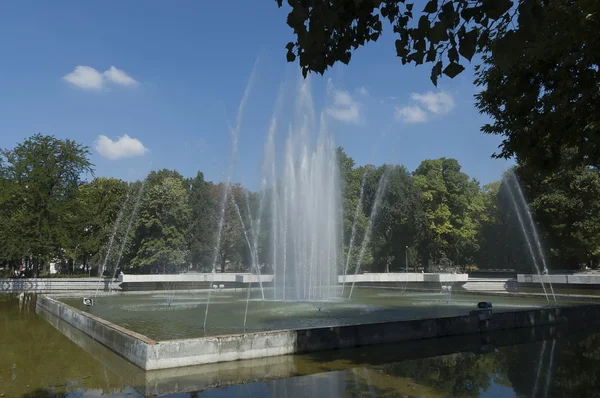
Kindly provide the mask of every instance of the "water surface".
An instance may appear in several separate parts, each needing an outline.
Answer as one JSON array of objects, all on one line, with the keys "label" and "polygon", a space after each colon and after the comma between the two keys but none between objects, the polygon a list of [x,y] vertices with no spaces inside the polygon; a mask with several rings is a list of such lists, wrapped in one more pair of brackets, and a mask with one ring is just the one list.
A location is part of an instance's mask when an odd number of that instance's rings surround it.
[{"label": "water surface", "polygon": [[[220,398],[227,397],[501,397],[599,397],[600,390],[600,327],[574,325],[557,334],[552,331],[557,328],[513,331],[485,336],[472,336],[450,339],[434,339],[425,344],[418,343],[377,346],[293,356],[270,358],[255,362],[239,362],[177,369],[165,372],[143,372],[76,330],[70,329],[84,349],[71,341],[35,312],[35,295],[0,295],[0,393],[7,397],[47,398],[82,397],[138,397],[151,396]],[[547,339],[502,347],[502,341],[511,341],[517,333],[527,341],[527,336]],[[199,388],[198,381],[211,379],[212,383],[205,386],[221,388]],[[268,377],[258,376],[262,370]],[[563,336],[554,340],[549,336]]]}]

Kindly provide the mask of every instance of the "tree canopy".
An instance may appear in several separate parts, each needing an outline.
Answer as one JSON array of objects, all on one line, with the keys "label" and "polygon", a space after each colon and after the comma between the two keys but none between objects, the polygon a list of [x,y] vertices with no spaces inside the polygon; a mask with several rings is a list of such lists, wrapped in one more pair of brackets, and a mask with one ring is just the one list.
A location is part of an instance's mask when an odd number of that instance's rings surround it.
[{"label": "tree canopy", "polygon": [[[134,272],[173,272],[185,269],[231,271],[252,271],[255,263],[268,272],[273,269],[273,255],[269,245],[277,231],[271,230],[271,187],[263,187],[264,191],[253,192],[238,184],[226,185],[205,180],[201,171],[193,178],[186,178],[174,170],[152,171],[143,181],[127,182],[112,178],[99,177],[84,181],[85,172],[91,172],[87,149],[74,142],[49,136],[35,136],[4,152],[0,160],[0,265],[16,266],[22,264],[33,274],[53,261],[64,273],[105,271],[111,275],[119,268]],[[340,147],[337,152],[342,190],[340,216],[343,239],[339,255],[338,272],[402,272],[408,267],[410,271],[451,269],[510,269],[532,272],[533,264],[520,229],[511,189],[502,180],[483,186],[463,172],[457,160],[449,158],[426,159],[412,172],[400,165],[358,165]],[[528,165],[520,164],[506,173],[517,175],[536,223],[551,268],[598,268],[600,259],[600,174],[594,169],[584,165],[548,174]],[[225,188],[229,195],[225,204],[221,239],[217,246],[217,233]],[[260,236],[254,236],[260,218]]]},{"label": "tree canopy", "polygon": [[[431,64],[431,80],[435,86],[440,76],[455,77],[465,69],[465,62],[477,61],[475,82],[482,90],[476,97],[477,108],[493,120],[480,128],[484,133],[500,135],[504,138],[496,157],[508,158],[514,156],[550,173],[564,166],[590,165],[597,168],[600,157],[600,89],[600,39],[597,34],[600,23],[600,2],[593,0],[567,1],[536,0],[431,0],[420,2],[401,0],[289,0],[290,11],[286,23],[294,30],[295,40],[286,45],[288,62],[298,62],[305,77],[310,72],[323,73],[337,62],[349,64],[353,51],[371,41],[378,41],[386,23],[395,36],[395,52],[403,64]],[[276,0],[280,8],[284,0]]]}]

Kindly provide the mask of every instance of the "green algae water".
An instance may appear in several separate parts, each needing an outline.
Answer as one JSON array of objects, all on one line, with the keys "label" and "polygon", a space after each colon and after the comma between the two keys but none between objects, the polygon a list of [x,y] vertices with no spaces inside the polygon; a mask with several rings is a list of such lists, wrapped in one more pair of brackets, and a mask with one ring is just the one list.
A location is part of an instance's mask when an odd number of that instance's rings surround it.
[{"label": "green algae water", "polygon": [[[314,302],[261,300],[259,291],[255,290],[248,306],[246,328],[243,327],[247,296],[246,289],[217,291],[212,292],[205,331],[203,326],[207,297],[207,292],[181,293],[164,291],[147,294],[117,294],[96,297],[94,306],[86,307],[80,298],[60,298],[65,303],[156,340],[165,340],[269,330],[277,330],[322,327],[465,315],[477,307],[478,301],[491,301],[496,312],[542,307],[549,304],[542,298],[501,297],[469,294],[448,294],[437,291],[408,291],[360,288],[356,290],[352,300],[342,299]],[[562,305],[570,304],[565,300]]]},{"label": "green algae water", "polygon": [[[486,336],[470,336],[430,340],[426,343],[387,345],[231,363],[208,365],[153,372],[143,372],[85,335],[56,318],[51,324],[46,318],[48,314],[35,312],[35,295],[0,295],[0,396],[22,398],[131,397],[199,397],[210,398],[233,397],[448,397],[600,397],[600,326],[566,325],[561,333],[554,332],[556,328],[514,331]],[[524,343],[495,346],[502,341],[511,341],[516,333],[522,335]],[[527,340],[535,334],[534,342]]]}]

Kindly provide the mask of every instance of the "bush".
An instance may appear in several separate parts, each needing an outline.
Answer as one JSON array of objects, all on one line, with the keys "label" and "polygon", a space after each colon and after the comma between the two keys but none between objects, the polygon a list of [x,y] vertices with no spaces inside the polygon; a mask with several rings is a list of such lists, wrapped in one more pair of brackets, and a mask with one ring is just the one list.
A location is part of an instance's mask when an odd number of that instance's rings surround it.
[{"label": "bush", "polygon": [[0,279],[3,278],[10,278],[11,276],[11,270],[9,269],[0,269]]}]

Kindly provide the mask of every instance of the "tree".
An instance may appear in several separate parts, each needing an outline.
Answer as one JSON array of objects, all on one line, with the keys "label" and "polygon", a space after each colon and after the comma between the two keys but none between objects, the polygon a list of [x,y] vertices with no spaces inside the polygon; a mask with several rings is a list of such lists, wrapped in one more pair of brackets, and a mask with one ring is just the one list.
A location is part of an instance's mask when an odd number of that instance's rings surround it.
[{"label": "tree", "polygon": [[[465,69],[461,64],[461,58],[471,61],[476,52],[485,50],[490,42],[503,36],[513,27],[512,22],[519,15],[519,22],[523,21],[522,15],[532,15],[530,10],[535,0],[522,0],[515,8],[513,0],[474,0],[429,0],[421,11],[421,3],[406,2],[402,0],[312,0],[290,0],[291,11],[287,18],[287,23],[294,31],[297,40],[286,45],[288,62],[298,59],[304,76],[309,72],[322,73],[337,62],[349,63],[352,51],[370,41],[377,41],[383,30],[383,20],[388,20],[398,38],[395,42],[395,49],[403,64],[410,63],[416,64],[433,63],[431,79],[435,85],[442,73],[453,78]],[[280,8],[284,0],[275,0]]]},{"label": "tree", "polygon": [[[241,212],[242,195],[243,197],[242,189],[238,184],[228,187],[229,191],[227,202],[225,203],[224,216],[218,252],[218,260],[220,265],[221,273],[225,272],[228,264],[235,265],[239,264],[242,258],[241,253],[248,244],[244,245],[243,230],[235,205],[239,206]],[[220,217],[221,213],[220,205],[222,205],[223,191],[227,186],[223,184],[214,185],[211,193],[213,196],[213,202],[215,205],[215,210],[216,217]]]},{"label": "tree", "polygon": [[597,268],[600,254],[600,175],[597,170],[583,166],[568,169],[547,175],[530,167],[520,166],[516,170],[537,222],[545,244],[549,249],[548,253],[555,269],[560,268],[580,269],[586,266]]},{"label": "tree", "polygon": [[555,1],[533,2],[527,14],[521,13],[519,20],[519,28],[490,44],[490,50],[485,53],[482,66],[478,70],[476,82],[483,89],[476,97],[478,109],[491,117],[493,121],[484,125],[482,131],[489,134],[503,135],[505,138],[498,157],[508,158],[516,155],[520,161],[541,170],[554,171],[561,168],[582,165],[600,166],[600,91],[598,87],[600,79],[600,38],[597,33],[600,20],[600,2],[593,0]]},{"label": "tree", "polygon": [[211,194],[212,184],[204,180],[204,175],[199,171],[195,178],[186,180],[191,211],[191,215],[189,231],[187,236],[189,252],[189,257],[190,263],[199,266],[208,266],[211,260],[213,253],[212,249],[214,244],[214,233],[217,221],[215,218],[215,212],[213,211],[216,207],[213,196]]},{"label": "tree", "polygon": [[31,267],[36,275],[40,264],[45,264],[53,257],[62,256],[61,248],[69,246],[68,218],[72,213],[73,202],[77,196],[82,175],[93,172],[92,165],[88,159],[89,149],[71,140],[61,140],[54,137],[37,134],[19,144],[12,150],[2,150],[0,154],[4,159],[3,173],[5,177],[11,180],[11,207],[15,212],[12,217],[12,226],[19,226],[16,231],[21,241],[18,245],[12,247],[12,254],[32,260]]},{"label": "tree", "polygon": [[[348,272],[353,271],[357,265],[359,250],[368,222],[368,218],[364,211],[364,191],[363,194],[363,202],[361,202],[361,193],[365,188],[366,182],[366,178],[371,170],[371,167],[364,167],[354,168],[355,164],[354,160],[345,153],[341,146],[337,150],[338,165],[340,173],[342,205],[342,224],[343,240],[342,255],[339,256],[340,263],[338,265],[339,272],[344,273],[348,264]],[[348,262],[347,255],[351,257]]]},{"label": "tree", "polygon": [[133,266],[153,268],[165,273],[168,268],[178,268],[186,263],[187,255],[186,236],[191,212],[187,192],[184,187],[182,179],[173,176],[167,176],[156,180],[152,179],[147,183],[146,192],[139,213],[137,224],[136,234],[139,247],[132,262]]},{"label": "tree", "polygon": [[[574,150],[576,155],[569,158],[577,164],[598,166],[600,155],[600,118],[597,105],[600,101],[598,86],[600,79],[600,38],[597,34],[600,17],[600,2],[593,0],[567,1],[531,0],[430,0],[425,3],[400,0],[289,0],[291,9],[286,22],[293,29],[296,39],[286,45],[288,62],[298,61],[305,77],[308,72],[322,73],[337,62],[349,63],[352,51],[370,41],[376,41],[382,34],[384,20],[388,21],[397,37],[395,49],[403,64],[432,64],[431,79],[435,85],[442,74],[452,78],[464,71],[464,60],[472,61],[476,53],[482,56],[483,66],[479,68],[476,83],[484,90],[476,97],[479,110],[494,119],[482,127],[482,132],[504,136],[500,152],[493,156],[507,158],[515,156],[546,170],[553,170],[564,163],[564,150]],[[284,0],[275,0],[280,8]]]},{"label": "tree", "polygon": [[417,260],[414,249],[417,243],[419,229],[424,220],[424,215],[421,205],[421,193],[415,186],[412,178],[408,171],[402,166],[388,166],[389,181],[381,201],[373,227],[373,256],[375,260],[375,267],[380,271],[390,272],[390,267],[396,263],[395,271],[405,271],[406,246],[411,248],[410,264],[416,265]]},{"label": "tree", "polygon": [[530,254],[527,249],[524,237],[519,231],[519,222],[510,193],[503,181],[497,181],[484,186],[480,194],[483,207],[482,211],[477,215],[480,226],[477,237],[479,249],[476,259],[477,268],[488,269],[510,269],[527,272],[535,272]]},{"label": "tree", "polygon": [[454,159],[441,158],[434,160],[424,160],[414,172],[414,183],[423,193],[423,204],[426,217],[426,225],[422,232],[421,239],[421,252],[423,261],[426,265],[431,261],[437,262],[444,258],[451,260],[454,264],[472,265],[474,255],[478,248],[476,238],[479,226],[475,214],[482,209],[482,203],[478,197],[479,189],[478,183],[462,173],[459,163]]},{"label": "tree", "polygon": [[73,237],[71,241],[76,243],[78,250],[74,257],[80,257],[86,265],[89,260],[98,265],[104,260],[111,236],[118,227],[115,223],[122,220],[125,214],[121,214],[121,219],[119,220],[119,212],[124,212],[129,192],[129,188],[127,183],[119,179],[102,177],[93,179],[90,183],[83,184],[79,189],[79,193],[76,204],[77,212],[75,222],[71,230]]}]

